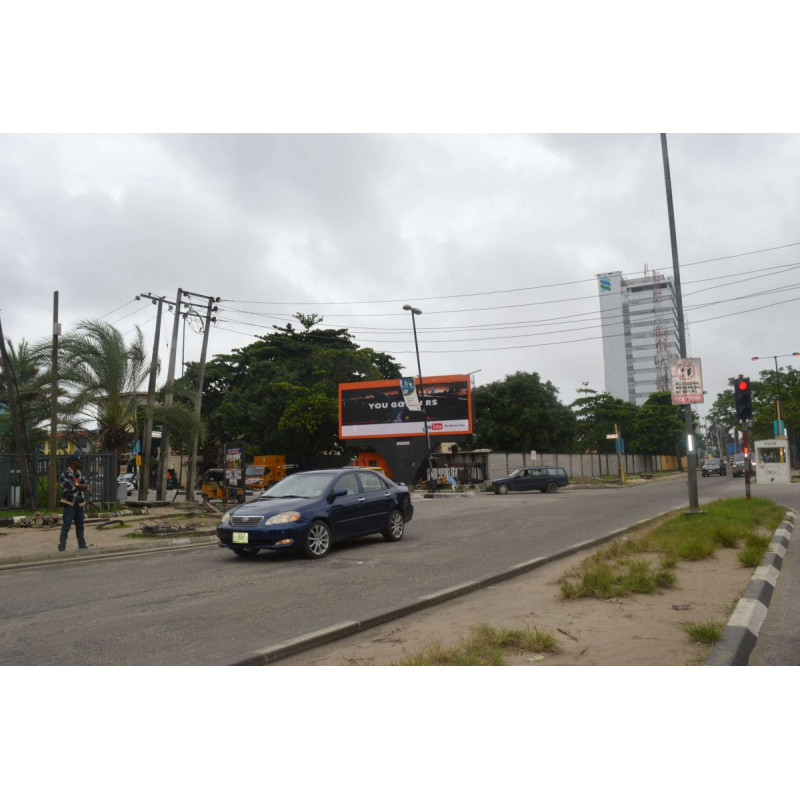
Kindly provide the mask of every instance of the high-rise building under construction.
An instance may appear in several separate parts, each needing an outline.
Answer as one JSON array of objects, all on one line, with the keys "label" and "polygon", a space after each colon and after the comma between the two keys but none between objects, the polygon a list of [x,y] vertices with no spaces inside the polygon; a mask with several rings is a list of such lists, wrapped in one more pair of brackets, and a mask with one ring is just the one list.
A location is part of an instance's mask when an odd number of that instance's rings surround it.
[{"label": "high-rise building under construction", "polygon": [[620,271],[598,275],[598,284],[603,344],[605,391],[614,396],[641,406],[653,392],[670,390],[669,361],[679,358],[679,339],[676,300],[672,280],[656,272],[648,272],[646,268],[643,278],[625,279]]}]

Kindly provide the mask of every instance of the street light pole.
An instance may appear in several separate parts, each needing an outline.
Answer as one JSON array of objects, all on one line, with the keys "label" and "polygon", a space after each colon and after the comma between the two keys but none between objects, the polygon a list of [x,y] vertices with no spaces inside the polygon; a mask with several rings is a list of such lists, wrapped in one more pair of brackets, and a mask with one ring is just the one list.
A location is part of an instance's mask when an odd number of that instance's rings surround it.
[{"label": "street light pole", "polygon": [[[421,310],[407,304],[403,306],[403,310],[409,311],[411,315],[416,355],[420,385],[420,401],[422,410],[427,449],[426,461],[429,469],[430,465],[430,452],[431,448],[427,415],[427,410],[425,406],[423,382],[420,360],[417,333],[415,321],[415,316],[422,314]],[[426,481],[428,476],[426,475]]]}]

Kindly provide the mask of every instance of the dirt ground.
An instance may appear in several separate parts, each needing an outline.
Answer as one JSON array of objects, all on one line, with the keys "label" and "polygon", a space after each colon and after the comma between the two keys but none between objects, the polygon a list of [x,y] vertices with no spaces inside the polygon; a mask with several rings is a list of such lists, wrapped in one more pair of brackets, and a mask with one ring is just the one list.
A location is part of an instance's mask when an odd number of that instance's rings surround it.
[{"label": "dirt ground", "polygon": [[593,599],[563,600],[557,582],[564,572],[591,555],[590,550],[551,563],[518,577],[341,640],[275,663],[288,666],[315,665],[390,666],[438,641],[445,647],[454,645],[482,622],[498,628],[536,627],[557,637],[560,653],[526,653],[506,656],[506,663],[513,666],[674,666],[703,664],[712,647],[695,643],[679,626],[688,622],[726,622],[753,572],[741,566],[735,549],[719,549],[713,557],[699,562],[681,562],[675,569],[677,580],[676,587],[655,595],[637,595],[609,601]]}]

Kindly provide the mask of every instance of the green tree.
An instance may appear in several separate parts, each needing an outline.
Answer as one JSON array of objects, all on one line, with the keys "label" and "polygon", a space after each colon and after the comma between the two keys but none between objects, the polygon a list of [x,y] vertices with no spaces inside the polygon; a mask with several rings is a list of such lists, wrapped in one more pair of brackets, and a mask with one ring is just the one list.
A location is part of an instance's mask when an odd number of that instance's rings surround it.
[{"label": "green tree", "polygon": [[13,452],[14,448],[11,435],[10,414],[1,410],[8,408],[8,393],[10,389],[16,389],[16,397],[23,433],[29,452],[40,449],[47,436],[47,432],[40,425],[50,418],[50,359],[23,339],[16,348],[12,342],[8,342],[8,355],[12,375],[8,376],[0,369],[0,452]]},{"label": "green tree", "polygon": [[685,452],[684,434],[685,430],[685,421],[683,407],[672,404],[670,391],[654,392],[638,410],[630,438],[630,452],[655,455],[677,452],[682,456]]},{"label": "green tree", "polygon": [[569,451],[574,432],[575,418],[570,409],[559,401],[557,388],[550,381],[542,382],[538,373],[517,372],[501,380],[476,388],[473,394],[473,409],[476,433],[475,447],[506,451],[521,451],[562,452]]},{"label": "green tree", "polygon": [[627,442],[626,450],[634,452],[634,444],[630,440],[631,435],[635,435],[635,424],[639,410],[636,405],[612,396],[608,393],[602,393],[585,386],[578,390],[581,396],[569,406],[576,415],[575,445],[578,451],[605,453],[617,451],[615,441],[606,437],[614,433],[616,428]]},{"label": "green tree", "polygon": [[[208,429],[208,447],[204,455],[207,462],[213,462],[223,442],[245,439],[250,454],[293,453],[299,456],[342,452],[342,446],[338,438],[338,387],[339,383],[397,378],[401,375],[400,365],[390,356],[357,345],[346,329],[320,328],[323,318],[317,315],[295,314],[299,329],[290,323],[283,327],[274,326],[274,332],[245,347],[211,360],[206,366],[203,405],[203,417]],[[197,364],[188,364],[185,377],[192,383],[197,377]]]}]

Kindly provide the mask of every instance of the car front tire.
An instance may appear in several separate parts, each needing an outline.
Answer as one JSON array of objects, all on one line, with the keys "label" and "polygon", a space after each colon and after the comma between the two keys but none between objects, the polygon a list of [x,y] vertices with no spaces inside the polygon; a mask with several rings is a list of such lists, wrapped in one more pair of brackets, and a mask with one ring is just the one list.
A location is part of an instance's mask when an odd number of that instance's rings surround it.
[{"label": "car front tire", "polygon": [[509,486],[506,484],[501,484],[495,489],[495,493],[502,495],[505,495],[509,493]]},{"label": "car front tire", "polygon": [[310,526],[303,540],[302,549],[306,557],[314,559],[322,558],[326,556],[331,548],[332,540],[332,535],[330,527],[323,520],[316,520]]},{"label": "car front tire", "polygon": [[404,536],[404,518],[402,513],[397,509],[393,509],[389,515],[386,528],[382,532],[383,538],[387,541],[393,542],[398,541]]}]

